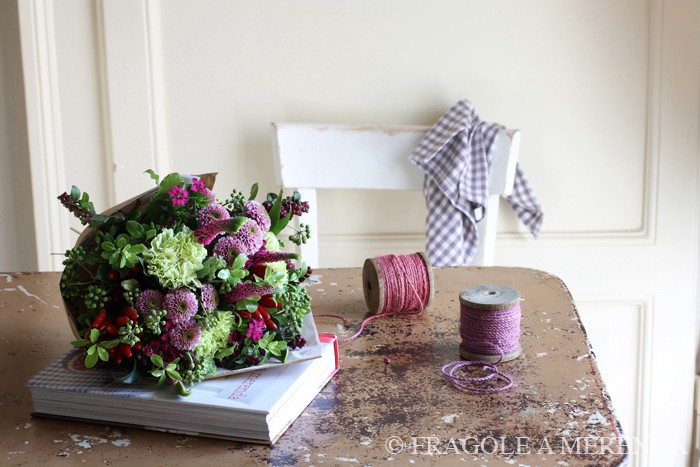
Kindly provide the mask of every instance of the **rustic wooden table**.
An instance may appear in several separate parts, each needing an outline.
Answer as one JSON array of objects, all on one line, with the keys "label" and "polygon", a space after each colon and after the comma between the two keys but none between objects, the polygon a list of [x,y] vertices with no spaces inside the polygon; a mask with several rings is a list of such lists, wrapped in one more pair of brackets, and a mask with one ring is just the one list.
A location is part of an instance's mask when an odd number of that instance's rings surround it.
[{"label": "rustic wooden table", "polygon": [[[0,318],[2,386],[0,397],[3,416],[0,422],[1,464],[6,465],[288,465],[431,465],[435,464],[500,465],[619,465],[628,462],[627,447],[573,301],[562,280],[541,271],[512,268],[448,268],[435,270],[436,296],[430,308],[417,318],[395,316],[373,321],[360,338],[340,345],[340,371],[273,447],[74,422],[33,418],[31,396],[25,384],[28,378],[68,350],[72,335],[58,294],[58,273],[0,274]],[[499,367],[516,381],[510,390],[494,394],[474,394],[458,391],[440,373],[441,366],[459,358],[459,290],[478,284],[501,284],[518,289],[522,295],[522,356]],[[350,335],[366,313],[360,269],[318,269],[311,291],[315,313],[339,313],[351,320],[351,328],[345,328],[335,319],[317,318],[319,331]]]}]

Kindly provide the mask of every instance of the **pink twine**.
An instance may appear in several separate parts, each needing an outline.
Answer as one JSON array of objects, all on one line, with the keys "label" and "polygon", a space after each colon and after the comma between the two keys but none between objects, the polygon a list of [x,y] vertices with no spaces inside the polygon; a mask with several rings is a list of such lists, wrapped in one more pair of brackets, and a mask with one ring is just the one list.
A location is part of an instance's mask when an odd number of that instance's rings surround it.
[{"label": "pink twine", "polygon": [[[458,389],[469,392],[490,393],[503,391],[511,387],[513,383],[511,378],[497,369],[496,364],[482,361],[457,361],[448,364],[442,367],[441,371]],[[462,368],[466,374],[472,371],[471,367],[481,367],[482,371],[487,373],[483,376],[456,376],[455,371]],[[481,385],[489,381],[495,378],[505,382],[503,386],[487,387]]]},{"label": "pink twine", "polygon": [[[409,255],[387,255],[374,258],[381,272],[381,276],[384,281],[384,303],[380,313],[368,317],[363,320],[357,332],[353,336],[337,339],[340,343],[352,341],[361,335],[366,324],[376,319],[396,314],[411,315],[419,315],[425,307],[429,299],[430,291],[430,277],[425,263],[419,253]],[[316,317],[333,317],[341,319],[347,325],[347,320],[339,315],[325,314],[320,314]]]},{"label": "pink twine", "polygon": [[[462,304],[460,308],[460,334],[463,348],[471,353],[486,355],[499,355],[499,360],[494,363],[483,361],[464,360],[450,363],[442,367],[442,372],[459,390],[482,393],[491,393],[503,391],[510,388],[513,384],[512,378],[499,370],[496,365],[501,363],[505,354],[515,351],[519,346],[521,310],[518,302],[514,305],[500,310],[486,310],[474,309]],[[481,368],[483,376],[458,376],[454,373],[460,369],[467,374],[474,372],[474,367]],[[484,383],[496,384],[499,380],[504,383],[500,386],[488,386]]]},{"label": "pink twine", "polygon": [[503,355],[515,351],[519,345],[521,309],[518,303],[512,306],[504,309],[487,311],[471,308],[462,304],[460,308],[461,315],[460,332],[463,347],[470,352],[485,355]]}]

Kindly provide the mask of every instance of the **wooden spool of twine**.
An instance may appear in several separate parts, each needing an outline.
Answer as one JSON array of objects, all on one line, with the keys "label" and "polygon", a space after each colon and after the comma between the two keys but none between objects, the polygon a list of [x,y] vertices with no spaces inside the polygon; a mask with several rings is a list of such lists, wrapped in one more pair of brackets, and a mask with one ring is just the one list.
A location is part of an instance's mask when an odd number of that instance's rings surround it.
[{"label": "wooden spool of twine", "polygon": [[519,341],[521,313],[519,303],[522,295],[516,290],[507,286],[497,285],[480,285],[464,289],[460,293],[460,333],[462,340],[460,347],[460,356],[464,359],[497,363],[512,360],[518,357],[522,351]]},{"label": "wooden spool of twine", "polygon": [[388,314],[417,314],[430,305],[434,296],[434,281],[433,272],[429,261],[424,253],[420,252],[410,255],[390,255],[365,259],[362,276],[364,297],[369,310],[377,315]]}]

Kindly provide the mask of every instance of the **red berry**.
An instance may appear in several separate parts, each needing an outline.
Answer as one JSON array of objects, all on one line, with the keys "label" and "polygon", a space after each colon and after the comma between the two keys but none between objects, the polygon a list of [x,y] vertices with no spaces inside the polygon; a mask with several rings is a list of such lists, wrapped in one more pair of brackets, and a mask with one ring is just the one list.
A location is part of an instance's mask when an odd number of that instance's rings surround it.
[{"label": "red berry", "polygon": [[92,324],[93,327],[99,328],[103,323],[106,317],[106,312],[105,310],[101,310],[96,316]]},{"label": "red berry", "polygon": [[241,318],[246,319],[250,319],[252,315],[248,311],[242,310],[237,310],[237,312]]},{"label": "red berry", "polygon": [[121,327],[126,325],[129,321],[130,320],[128,316],[124,315],[119,315],[114,319],[114,323],[118,326]]},{"label": "red berry", "polygon": [[271,295],[265,295],[263,296],[262,296],[258,303],[263,306],[269,308],[280,308],[281,304],[275,302]]},{"label": "red berry", "polygon": [[128,317],[133,320],[136,320],[138,317],[138,313],[133,307],[126,305],[121,308],[121,310],[122,314],[127,316]]},{"label": "red berry", "polygon": [[390,357],[386,356],[384,358],[384,362],[385,364],[389,364],[391,361]]},{"label": "red berry", "polygon": [[120,279],[119,273],[116,271],[112,270],[106,276],[109,281],[116,281]]},{"label": "red berry", "polygon": [[124,343],[120,343],[118,346],[120,351],[125,357],[130,358],[132,355],[132,351],[128,344]]}]

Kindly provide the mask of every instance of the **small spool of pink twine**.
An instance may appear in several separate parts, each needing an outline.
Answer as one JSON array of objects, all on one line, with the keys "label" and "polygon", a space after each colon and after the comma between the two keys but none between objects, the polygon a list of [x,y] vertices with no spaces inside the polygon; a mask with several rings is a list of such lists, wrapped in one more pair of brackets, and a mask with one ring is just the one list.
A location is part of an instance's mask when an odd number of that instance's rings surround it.
[{"label": "small spool of pink twine", "polygon": [[505,362],[513,359],[520,355],[522,349],[519,344],[521,311],[520,306],[520,293],[512,288],[500,285],[479,285],[464,289],[460,293],[460,335],[462,341],[460,345],[460,355],[463,359],[485,361],[493,363]]},{"label": "small spool of pink twine", "polygon": [[[509,287],[498,285],[480,285],[464,289],[460,293],[460,356],[465,360],[444,365],[441,372],[459,389],[472,392],[496,392],[505,390],[512,386],[512,379],[497,368],[497,364],[515,359],[521,354],[522,350],[519,342],[521,313],[520,304],[521,297],[518,291]],[[468,376],[476,367],[481,372],[476,376]],[[456,372],[462,370],[461,376]]]}]

